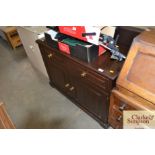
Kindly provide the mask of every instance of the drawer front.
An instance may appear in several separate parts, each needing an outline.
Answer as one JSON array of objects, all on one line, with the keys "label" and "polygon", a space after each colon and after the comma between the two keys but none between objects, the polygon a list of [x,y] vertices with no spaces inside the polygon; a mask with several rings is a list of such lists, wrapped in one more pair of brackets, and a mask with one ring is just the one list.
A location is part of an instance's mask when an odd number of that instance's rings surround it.
[{"label": "drawer front", "polygon": [[53,63],[61,66],[62,65],[63,66],[65,62],[65,59],[63,57],[59,56],[59,54],[54,51],[50,50],[44,50],[45,53],[43,54],[47,56],[46,57],[50,60],[50,63]]},{"label": "drawer front", "polygon": [[109,122],[112,127],[117,129],[118,128],[123,128],[123,114],[119,111],[117,109],[113,108],[114,109],[111,109],[109,118]]},{"label": "drawer front", "polygon": [[105,91],[109,91],[109,80],[98,75],[88,71],[87,76],[86,75],[87,80],[95,85],[96,85],[101,88],[105,90]]},{"label": "drawer front", "polygon": [[69,62],[68,65],[68,69],[71,74],[79,79],[80,79],[84,82],[92,86],[94,86],[98,87],[103,90],[105,91],[109,91],[109,80],[103,77],[96,75],[98,74],[93,74],[93,72],[87,71],[89,70],[84,67],[85,66],[81,66],[81,65],[76,63],[72,63],[72,67]]},{"label": "drawer front", "polygon": [[127,102],[127,100],[126,102],[124,98],[121,98],[121,95],[120,97],[118,92],[120,91],[114,90],[113,90],[110,98],[110,102],[109,117],[109,123],[112,127],[117,128],[119,127],[117,126],[122,127],[123,127],[123,111],[126,110],[137,110],[133,107]]},{"label": "drawer front", "polygon": [[114,108],[122,112],[124,111],[122,110],[133,110],[135,109],[128,104],[120,100],[118,100],[113,104],[113,108]]},{"label": "drawer front", "polygon": [[113,108],[111,112],[111,118],[117,122],[119,123],[123,123],[123,113],[114,108]]},{"label": "drawer front", "polygon": [[120,91],[114,90],[113,89],[111,96],[111,101],[110,106],[111,104],[111,108],[114,108],[120,111],[121,112],[123,112],[125,110],[137,110],[132,106],[131,105],[125,98],[121,97],[121,94],[123,94],[118,92]]}]

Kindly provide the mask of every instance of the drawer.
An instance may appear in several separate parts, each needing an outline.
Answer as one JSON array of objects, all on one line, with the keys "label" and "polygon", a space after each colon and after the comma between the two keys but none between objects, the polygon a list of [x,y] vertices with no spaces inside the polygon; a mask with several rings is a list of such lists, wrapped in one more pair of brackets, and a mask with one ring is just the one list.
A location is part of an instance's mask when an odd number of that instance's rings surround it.
[{"label": "drawer", "polygon": [[117,128],[122,126],[123,128],[123,111],[126,110],[136,110],[135,108],[131,106],[127,100],[124,100],[126,99],[122,97],[120,92],[118,90],[114,89],[112,92],[110,99],[110,103],[109,116],[109,122],[112,127]]},{"label": "drawer", "polygon": [[109,118],[109,122],[112,127],[117,129],[118,128],[123,128],[123,114],[118,110],[114,108],[110,110]]},{"label": "drawer", "polygon": [[71,67],[69,62],[68,64],[68,69],[69,71],[72,75],[73,76],[77,77],[80,81],[81,80],[86,83],[92,86],[95,86],[100,88],[106,91],[109,91],[109,80],[108,80],[105,78],[101,77],[96,74],[93,74],[93,72],[87,71],[89,70],[79,64],[74,63],[73,62]]},{"label": "drawer", "polygon": [[120,94],[119,91],[115,90],[113,90],[111,96],[111,101],[113,102],[110,103],[112,107],[113,108],[114,108],[122,112],[124,110],[137,110],[133,107],[132,107],[126,99],[120,96],[121,92]]},{"label": "drawer", "polygon": [[[66,60],[62,57],[58,55],[59,54],[54,51],[50,50],[45,50],[44,56],[45,54],[46,56],[49,60],[52,60],[49,62],[56,64],[54,65],[64,65],[65,61]],[[63,67],[64,66],[62,66],[62,67]]]},{"label": "drawer", "polygon": [[114,108],[120,111],[127,110],[133,110],[135,109],[126,103],[120,100],[118,101],[117,101],[112,105],[113,107]]},{"label": "drawer", "polygon": [[110,117],[114,120],[119,123],[123,123],[123,113],[118,110],[114,108],[111,110],[111,112]]},{"label": "drawer", "polygon": [[86,74],[86,78],[89,82],[94,84],[95,85],[96,85],[101,88],[105,90],[105,91],[109,91],[110,87],[109,86],[109,80],[105,78],[98,76],[98,75],[88,71],[87,76]]}]

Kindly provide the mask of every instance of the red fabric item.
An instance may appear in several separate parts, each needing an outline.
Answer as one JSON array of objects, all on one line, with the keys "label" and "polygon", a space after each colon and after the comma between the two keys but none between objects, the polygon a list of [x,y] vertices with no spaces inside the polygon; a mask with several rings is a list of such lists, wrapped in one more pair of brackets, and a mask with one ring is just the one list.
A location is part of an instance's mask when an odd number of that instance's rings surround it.
[{"label": "red fabric item", "polygon": [[60,42],[58,42],[59,49],[64,52],[68,54],[70,54],[70,50],[68,45]]}]

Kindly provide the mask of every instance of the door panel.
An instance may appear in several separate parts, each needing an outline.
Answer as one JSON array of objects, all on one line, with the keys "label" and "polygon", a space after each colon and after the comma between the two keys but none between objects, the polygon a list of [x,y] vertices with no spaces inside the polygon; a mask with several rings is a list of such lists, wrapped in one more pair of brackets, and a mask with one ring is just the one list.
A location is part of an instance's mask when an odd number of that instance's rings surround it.
[{"label": "door panel", "polygon": [[62,68],[52,64],[50,68],[50,75],[53,83],[58,87],[63,90],[65,90],[65,86],[67,82],[66,78],[66,74],[64,70]]},{"label": "door panel", "polygon": [[45,64],[50,80],[55,85],[60,89],[64,91],[65,91],[65,86],[67,82],[67,77],[66,77],[67,75],[65,67],[64,69],[65,63],[64,65],[61,61],[57,61],[59,60],[58,56],[54,52],[46,50],[46,48],[44,52],[44,48],[40,47],[41,49],[42,54]]},{"label": "door panel", "polygon": [[[96,83],[98,82],[97,79],[98,78],[89,80],[89,77],[93,74],[91,74],[86,71],[88,73],[85,77],[81,76],[81,74],[84,69],[84,68],[79,65],[78,68],[75,64],[69,65],[68,63],[67,67],[68,65],[69,76],[70,80],[75,87],[76,93],[76,99],[78,103],[94,115],[105,122],[106,124],[108,117],[108,107],[109,103],[108,100],[108,96],[104,93],[104,89],[97,84]],[[105,83],[106,85],[106,82]]]},{"label": "door panel", "polygon": [[108,100],[107,96],[103,93],[102,93],[96,89],[87,85],[86,84],[81,82],[81,80],[78,80],[76,79],[77,98],[77,100],[81,106],[82,106],[95,115],[100,119],[105,120],[103,121],[107,121],[108,112],[107,108],[108,104],[107,100]]}]

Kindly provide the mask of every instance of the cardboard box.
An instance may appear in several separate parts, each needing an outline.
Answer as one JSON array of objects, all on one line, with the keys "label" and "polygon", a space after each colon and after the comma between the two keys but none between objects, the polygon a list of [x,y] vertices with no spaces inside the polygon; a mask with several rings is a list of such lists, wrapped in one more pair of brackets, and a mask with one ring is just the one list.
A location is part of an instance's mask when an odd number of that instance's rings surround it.
[{"label": "cardboard box", "polygon": [[91,43],[97,45],[99,45],[100,29],[101,28],[90,26],[59,26],[59,29],[60,33],[67,34],[65,35],[71,36],[78,39]]},{"label": "cardboard box", "polygon": [[[73,38],[65,35],[61,35],[56,39],[51,36],[51,34],[47,33],[45,33],[45,39],[48,45],[53,48],[60,50],[60,51],[70,55],[86,62],[91,62],[97,58],[99,56],[105,52],[105,49],[103,47],[89,43]],[[67,42],[64,41],[68,40],[67,41]],[[56,38],[56,35],[55,36]]]}]

